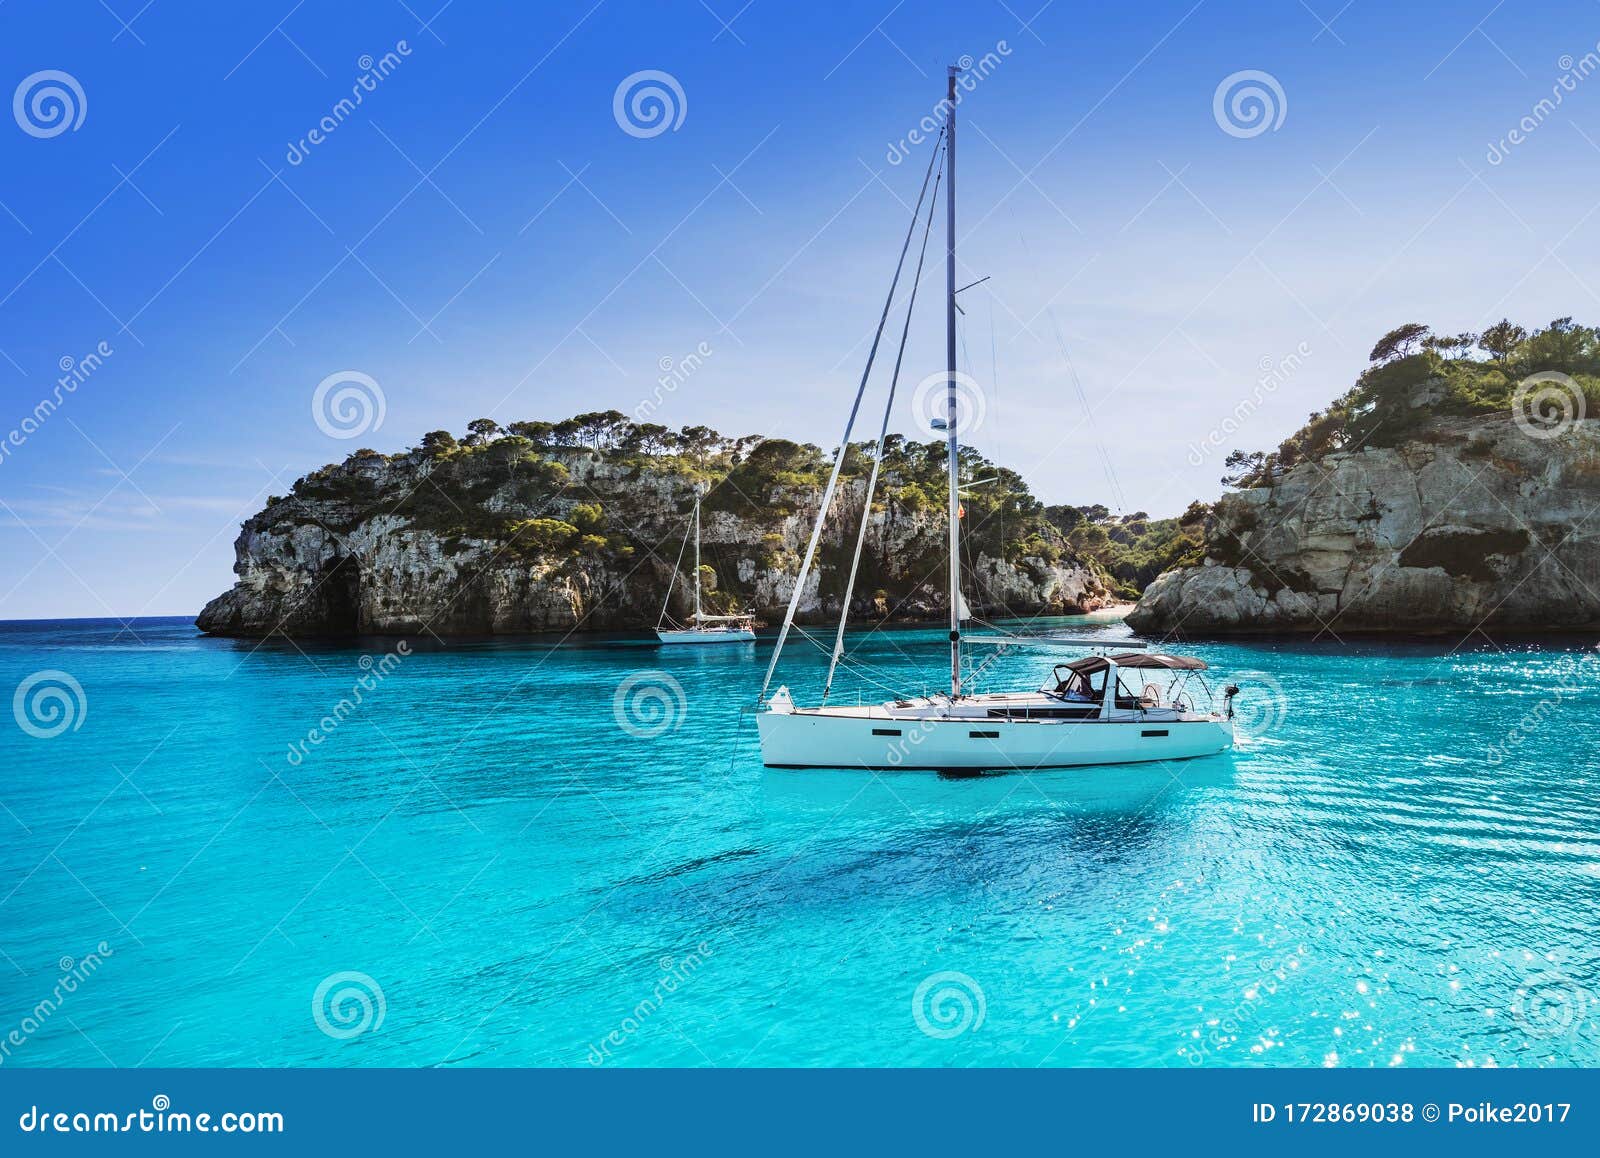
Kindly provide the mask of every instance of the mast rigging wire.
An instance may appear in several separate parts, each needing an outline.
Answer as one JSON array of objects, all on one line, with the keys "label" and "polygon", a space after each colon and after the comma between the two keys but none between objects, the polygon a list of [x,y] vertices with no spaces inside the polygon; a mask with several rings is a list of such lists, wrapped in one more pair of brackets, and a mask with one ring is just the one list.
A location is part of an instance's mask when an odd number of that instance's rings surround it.
[{"label": "mast rigging wire", "polygon": [[1103,437],[1100,433],[1096,419],[1063,337],[1058,320],[1052,307],[1047,307],[1046,311],[1050,318],[1057,343],[1079,397],[1084,407],[1087,421],[1095,441],[1098,456],[1111,491],[1111,497],[1120,513],[1127,514],[1126,501]]},{"label": "mast rigging wire", "polygon": [[844,637],[856,578],[862,554],[894,402],[914,308],[923,268],[942,176],[942,169],[935,177],[918,261],[907,303],[902,333],[891,378],[863,505],[861,522],[841,609],[839,625],[822,694],[822,703],[826,704],[838,663],[844,652]]},{"label": "mast rigging wire", "polygon": [[686,549],[689,536],[693,528],[686,529],[685,536],[680,546],[680,551],[672,571],[661,615],[658,619],[657,631],[667,619],[671,595],[675,581],[681,569],[682,560]]},{"label": "mast rigging wire", "polygon": [[863,372],[839,445],[809,541],[763,683],[758,702],[764,702],[784,645],[791,628],[820,539],[822,528],[834,497],[853,428],[877,352],[923,203],[946,130],[942,128],[932,152],[917,203],[913,213]]},{"label": "mast rigging wire", "polygon": [[[1111,492],[1110,497],[1120,513],[1127,513],[1126,501],[1111,458],[1086,394],[1073,362],[1053,307],[1047,304],[1045,311],[1049,316],[1056,341],[1071,380],[1084,408],[1086,420],[1095,443],[1096,451]],[[1031,255],[1025,236],[1019,232],[1019,238],[1024,254]]]}]

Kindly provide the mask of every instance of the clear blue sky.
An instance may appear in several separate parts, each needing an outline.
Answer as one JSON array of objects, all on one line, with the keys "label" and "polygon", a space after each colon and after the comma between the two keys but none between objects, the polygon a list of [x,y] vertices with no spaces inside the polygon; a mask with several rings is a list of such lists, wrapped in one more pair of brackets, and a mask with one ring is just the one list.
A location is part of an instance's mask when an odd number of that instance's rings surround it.
[{"label": "clear blue sky", "polygon": [[[109,346],[102,365],[0,461],[0,617],[190,613],[229,584],[236,525],[300,473],[364,445],[397,451],[433,428],[635,406],[654,390],[660,364],[706,344],[713,353],[654,417],[834,445],[929,147],[897,167],[885,155],[940,98],[945,63],[994,51],[1001,61],[961,106],[962,262],[993,281],[969,293],[967,349],[989,405],[974,443],[1025,475],[1041,498],[1171,513],[1216,494],[1225,446],[1270,447],[1350,383],[1377,335],[1403,320],[1471,330],[1499,318],[1600,320],[1591,274],[1600,264],[1600,75],[1576,81],[1547,115],[1533,108],[1600,39],[1600,5],[1201,0],[1101,6],[1036,0],[830,4],[732,0],[555,4],[366,0],[207,4],[134,0],[8,0],[0,6],[0,97],[43,69],[69,73],[83,93],[82,123],[57,135],[0,115],[0,439],[53,392],[60,362]],[[317,383],[343,369],[370,374],[385,396],[383,424],[354,441],[331,439],[311,417]],[[681,125],[650,138],[624,133],[612,111],[619,81],[650,68],[672,74],[685,96]],[[1223,132],[1212,110],[1218,83],[1242,69],[1271,73],[1285,98],[1282,123],[1253,137]],[[1303,347],[1301,363],[1208,459],[1189,451],[1255,391],[1262,367]],[[297,165],[286,156],[387,51],[399,62]],[[913,333],[910,384],[943,363],[937,310]],[[1485,154],[1529,115],[1541,122],[1496,165]],[[1091,421],[1062,361],[1066,345],[1094,414]]]}]

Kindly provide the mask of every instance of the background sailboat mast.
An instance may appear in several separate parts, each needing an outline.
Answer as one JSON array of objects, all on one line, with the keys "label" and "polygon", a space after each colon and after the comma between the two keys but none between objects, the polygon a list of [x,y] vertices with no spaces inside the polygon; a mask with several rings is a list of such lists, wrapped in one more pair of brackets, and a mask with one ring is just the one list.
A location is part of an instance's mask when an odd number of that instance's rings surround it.
[{"label": "background sailboat mast", "polygon": [[947,375],[946,422],[949,494],[949,583],[951,694],[954,698],[961,694],[960,644],[960,615],[959,492],[956,369],[956,183],[955,179],[956,143],[956,79],[959,69],[950,65],[948,75],[946,123],[947,277]]},{"label": "background sailboat mast", "polygon": [[701,532],[701,498],[698,488],[695,495],[694,518],[695,557],[694,562],[695,589],[694,616],[697,627],[701,617],[701,585],[700,566],[701,548],[700,544]]}]

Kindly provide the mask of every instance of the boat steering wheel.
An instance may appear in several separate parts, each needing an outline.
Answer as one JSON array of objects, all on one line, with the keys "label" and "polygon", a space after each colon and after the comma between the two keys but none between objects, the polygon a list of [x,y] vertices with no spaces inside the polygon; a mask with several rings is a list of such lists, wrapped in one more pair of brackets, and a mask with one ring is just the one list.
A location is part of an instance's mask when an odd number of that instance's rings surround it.
[{"label": "boat steering wheel", "polygon": [[1141,708],[1149,708],[1159,706],[1161,701],[1161,688],[1153,682],[1144,684],[1139,701]]}]

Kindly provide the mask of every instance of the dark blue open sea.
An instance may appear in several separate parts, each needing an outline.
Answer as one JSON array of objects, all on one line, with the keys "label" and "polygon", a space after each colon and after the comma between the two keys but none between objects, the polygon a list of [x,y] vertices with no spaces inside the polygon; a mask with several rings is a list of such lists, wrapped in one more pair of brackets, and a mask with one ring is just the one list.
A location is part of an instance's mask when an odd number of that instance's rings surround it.
[{"label": "dark blue open sea", "polygon": [[[0,624],[0,688],[11,703],[0,737],[0,1064],[9,1066],[594,1065],[1410,1066],[1600,1065],[1600,694],[1593,641],[1506,644],[1245,642],[1189,648],[1241,685],[1242,741],[1233,754],[1184,764],[949,779],[934,774],[764,771],[748,715],[771,644],[666,651],[642,642],[438,641],[377,639],[339,646],[204,639],[183,619]],[[858,654],[905,691],[938,686],[945,653],[940,632],[899,630],[857,639]],[[798,698],[814,696],[821,656],[802,642],[784,662]],[[997,683],[1037,683],[1050,660],[1018,653],[993,668]]]}]

